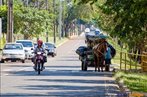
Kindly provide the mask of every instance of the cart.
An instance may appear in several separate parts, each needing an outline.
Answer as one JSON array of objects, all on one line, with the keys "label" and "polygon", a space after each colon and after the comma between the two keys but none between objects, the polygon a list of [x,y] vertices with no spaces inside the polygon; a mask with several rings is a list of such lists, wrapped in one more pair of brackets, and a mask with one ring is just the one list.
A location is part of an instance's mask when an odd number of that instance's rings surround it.
[{"label": "cart", "polygon": [[83,71],[87,71],[88,67],[94,67],[95,66],[95,62],[94,57],[93,49],[92,49],[94,45],[98,42],[99,38],[98,36],[94,36],[88,35],[90,36],[86,36],[85,42],[87,46],[80,46],[76,51],[76,52],[79,56],[79,58],[81,62],[81,70]]},{"label": "cart", "polygon": [[87,46],[80,46],[76,51],[76,52],[79,56],[79,58],[81,62],[81,70],[83,71],[87,71],[88,67],[94,67],[96,62],[95,61],[95,57],[93,51],[93,49],[92,49],[95,45],[99,43],[99,40],[103,38],[107,38],[107,37],[101,34],[99,35],[89,35],[85,36],[85,42]]}]

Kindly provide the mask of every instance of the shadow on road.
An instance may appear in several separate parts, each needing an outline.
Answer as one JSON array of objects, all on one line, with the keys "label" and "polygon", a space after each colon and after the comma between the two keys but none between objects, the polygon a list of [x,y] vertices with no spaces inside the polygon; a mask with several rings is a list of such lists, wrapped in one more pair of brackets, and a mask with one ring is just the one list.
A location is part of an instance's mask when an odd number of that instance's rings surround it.
[{"label": "shadow on road", "polygon": [[[120,93],[118,89],[112,85],[107,87],[105,85],[105,80],[101,79],[94,80],[88,79],[90,80],[74,79],[62,79],[58,78],[60,79],[29,79],[26,81],[31,81],[29,82],[36,81],[42,81],[49,82],[53,82],[57,83],[53,85],[52,84],[48,85],[49,84],[41,85],[33,85],[17,86],[17,88],[22,89],[27,91],[31,90],[36,91],[47,91],[46,93],[41,95],[42,94],[24,93],[16,93],[2,94],[2,97],[7,97],[11,95],[12,96],[28,96],[26,97],[33,96],[37,96],[41,97],[48,96],[69,97],[117,97],[116,95]],[[114,84],[116,83],[112,82],[108,84]],[[108,92],[106,88],[109,88],[109,90]],[[92,84],[97,84],[96,86]],[[121,97],[125,97],[123,96],[118,96]],[[87,85],[90,84],[92,85]],[[68,83],[70,84],[67,84]]]},{"label": "shadow on road", "polygon": [[[51,66],[46,66],[47,69],[43,70],[45,71],[42,71],[40,75],[37,75],[37,71],[36,73],[33,69],[29,70],[13,71],[8,72],[9,74],[9,76],[58,76],[56,77],[61,76],[85,76],[83,77],[87,76],[91,76],[89,77],[96,76],[102,76],[106,75],[110,77],[112,76],[112,72],[94,72],[94,70],[83,71],[79,70],[71,70],[72,68],[76,68],[78,66],[73,67],[75,66],[64,66],[64,67],[62,70],[61,68],[59,69],[58,70],[55,65],[55,68]],[[31,66],[30,68],[32,68]],[[69,67],[70,69],[68,69]]]}]

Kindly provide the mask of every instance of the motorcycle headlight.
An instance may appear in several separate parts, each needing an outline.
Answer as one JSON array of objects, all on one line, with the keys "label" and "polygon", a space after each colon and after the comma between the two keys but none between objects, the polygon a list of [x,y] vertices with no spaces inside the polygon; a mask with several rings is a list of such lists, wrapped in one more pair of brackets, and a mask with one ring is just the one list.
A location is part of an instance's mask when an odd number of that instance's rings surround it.
[{"label": "motorcycle headlight", "polygon": [[41,54],[41,52],[37,52],[37,54]]}]

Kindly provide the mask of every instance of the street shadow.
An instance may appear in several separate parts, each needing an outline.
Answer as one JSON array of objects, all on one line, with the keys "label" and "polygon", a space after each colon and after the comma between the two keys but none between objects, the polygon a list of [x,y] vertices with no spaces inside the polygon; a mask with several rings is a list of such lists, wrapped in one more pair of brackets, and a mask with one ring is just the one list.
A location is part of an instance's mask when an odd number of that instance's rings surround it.
[{"label": "street shadow", "polygon": [[75,58],[77,59],[59,59],[56,61],[79,61],[79,59]]},{"label": "street shadow", "polygon": [[[84,83],[89,84],[91,84],[89,83],[94,84],[105,84],[104,80],[101,79],[97,80],[83,80],[79,78],[80,79],[27,79],[27,81],[37,81],[42,83],[43,82],[49,82],[62,83],[73,83],[86,84]],[[113,84],[114,84],[114,81],[111,81],[108,83]]]},{"label": "street shadow", "polygon": [[[106,86],[106,80],[104,79],[81,79],[84,77],[89,77],[98,76],[98,77],[102,76],[102,78],[105,74],[105,77],[110,75],[109,74],[109,73],[102,72],[104,73],[95,72],[85,72],[79,71],[79,72],[68,70],[60,70],[58,71],[49,71],[38,76],[55,76],[54,79],[49,77],[48,78],[40,77],[38,80],[37,76],[39,75],[36,75],[36,78],[32,77],[34,78],[25,79],[25,81],[29,82],[37,81],[39,84],[31,85],[17,86],[14,87],[18,87],[16,88],[21,89],[29,91],[46,91],[44,94],[38,94],[28,93],[11,93],[1,94],[2,96],[0,97],[9,97],[10,95],[15,97],[18,96],[22,96],[20,97],[27,96],[27,97],[32,96],[37,97],[35,96],[43,97],[47,96],[67,97],[118,97],[118,96],[113,96],[120,93],[119,89],[115,89],[117,88],[112,85]],[[25,75],[26,76],[34,76],[34,73],[28,72],[28,71],[25,73],[22,71],[18,71],[20,72],[13,72],[14,75],[19,76],[24,76],[24,73]],[[113,81],[109,81],[111,80],[107,81],[108,84],[117,84]],[[47,83],[45,82],[49,83],[51,84],[40,84],[40,83]],[[109,90],[108,92],[106,88],[110,89]],[[69,79],[68,76],[71,76]],[[98,84],[97,85],[93,85],[94,84]],[[55,84],[56,82],[58,84]],[[50,83],[55,83],[53,84]],[[72,80],[71,78],[72,76]],[[89,84],[93,84],[91,85]],[[121,96],[123,97],[125,96]],[[62,77],[63,76],[65,77]],[[119,97],[122,97],[120,96]]]},{"label": "street shadow", "polygon": [[[33,90],[37,91],[35,90],[39,91],[48,90],[48,92],[46,94],[49,96],[62,96],[67,97],[65,96],[72,97],[70,96],[75,97],[99,97],[99,96],[101,97],[113,97],[111,96],[110,95],[111,94],[116,94],[120,93],[118,89],[117,91],[116,89],[112,91],[108,92],[110,91],[106,92],[105,89],[107,87],[103,86],[86,86],[70,85],[28,85],[24,86],[18,86],[17,88],[23,89],[26,90],[31,90],[35,91]],[[113,89],[113,87],[111,86],[108,87]],[[107,95],[109,94],[109,96]],[[114,97],[116,96],[112,96]]]},{"label": "street shadow", "polygon": [[92,76],[90,77],[95,76],[105,76],[103,75],[111,77],[112,76],[112,72],[93,72],[93,70],[86,71],[74,70],[67,70],[53,69],[46,69],[43,71],[42,71],[40,75],[37,75],[37,71],[36,73],[33,69],[29,71],[27,70],[26,72],[25,70],[19,71],[11,71],[7,72],[9,73],[9,76],[58,76],[56,77],[61,76]]},{"label": "street shadow", "polygon": [[0,97],[37,97],[35,96],[40,97],[47,97],[49,95],[45,94],[41,94],[31,93],[2,93],[1,92]]},{"label": "street shadow", "polygon": [[47,66],[45,67],[50,69],[55,68],[68,68],[72,69],[73,68],[80,68],[82,66],[62,66],[56,65],[58,66]]}]

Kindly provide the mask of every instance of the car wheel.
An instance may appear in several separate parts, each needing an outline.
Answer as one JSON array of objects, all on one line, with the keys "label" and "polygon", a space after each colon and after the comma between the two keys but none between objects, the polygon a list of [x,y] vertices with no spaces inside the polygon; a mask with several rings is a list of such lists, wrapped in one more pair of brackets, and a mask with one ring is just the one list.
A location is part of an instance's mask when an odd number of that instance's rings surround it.
[{"label": "car wheel", "polygon": [[1,61],[1,63],[4,63],[5,62],[2,58]]},{"label": "car wheel", "polygon": [[25,60],[22,60],[22,63],[25,63]]},{"label": "car wheel", "polygon": [[53,55],[52,53],[52,57],[55,57],[54,53]]}]

